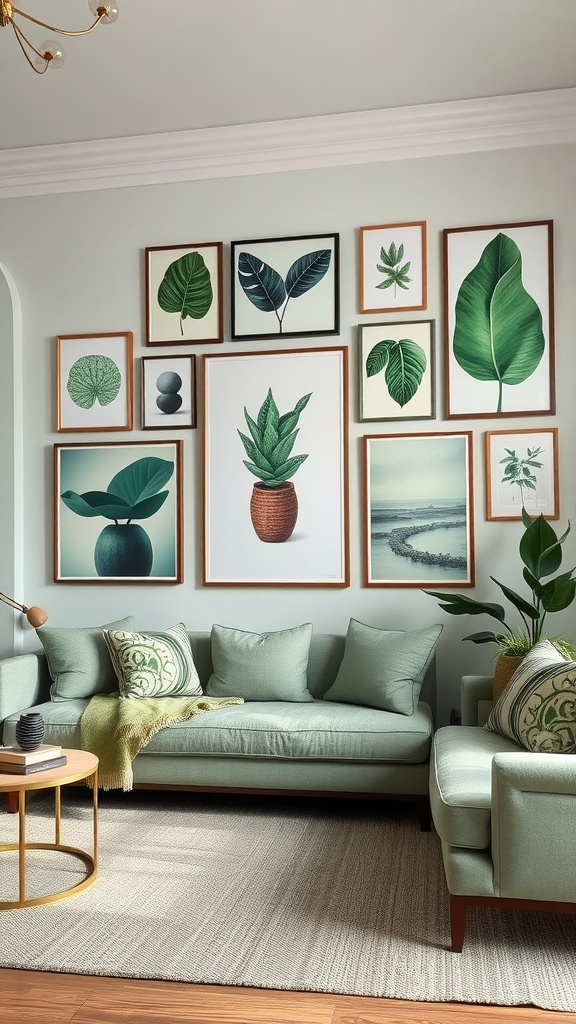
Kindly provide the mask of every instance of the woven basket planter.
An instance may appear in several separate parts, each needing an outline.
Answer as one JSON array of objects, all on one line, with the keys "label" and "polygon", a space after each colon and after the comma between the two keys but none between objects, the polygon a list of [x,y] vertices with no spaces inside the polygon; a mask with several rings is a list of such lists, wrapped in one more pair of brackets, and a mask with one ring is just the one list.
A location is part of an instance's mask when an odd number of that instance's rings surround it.
[{"label": "woven basket planter", "polygon": [[493,687],[493,701],[496,702],[514,673],[524,659],[520,656],[504,655],[499,655],[496,661],[495,667]]},{"label": "woven basket planter", "polygon": [[270,488],[261,483],[254,484],[250,505],[251,520],[255,531],[260,540],[270,543],[278,543],[288,540],[294,529],[298,514],[298,499],[292,482],[288,481],[276,487]]}]

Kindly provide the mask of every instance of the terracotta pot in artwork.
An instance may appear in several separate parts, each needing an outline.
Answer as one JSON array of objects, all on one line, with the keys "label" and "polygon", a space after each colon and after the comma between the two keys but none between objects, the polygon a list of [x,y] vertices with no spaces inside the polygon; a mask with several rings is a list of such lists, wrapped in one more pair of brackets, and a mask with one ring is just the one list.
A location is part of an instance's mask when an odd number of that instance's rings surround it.
[{"label": "terracotta pot in artwork", "polygon": [[260,540],[270,543],[286,542],[292,534],[298,517],[298,500],[294,485],[291,481],[287,481],[275,487],[268,487],[261,483],[255,483],[253,487],[250,505],[251,520],[255,531]]}]

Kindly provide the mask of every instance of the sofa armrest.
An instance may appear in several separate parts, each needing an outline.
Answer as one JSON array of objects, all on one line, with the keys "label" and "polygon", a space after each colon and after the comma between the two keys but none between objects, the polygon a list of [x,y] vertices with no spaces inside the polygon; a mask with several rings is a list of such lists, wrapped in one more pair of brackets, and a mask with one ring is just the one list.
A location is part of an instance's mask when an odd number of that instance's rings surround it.
[{"label": "sofa armrest", "polygon": [[576,757],[570,755],[526,753],[499,753],[494,756],[492,766],[492,852],[494,867],[494,885],[496,894],[506,897],[566,902],[576,902],[576,874],[574,870],[574,837],[576,833]]},{"label": "sofa armrest", "polygon": [[50,680],[47,669],[45,656],[41,653],[20,655],[11,658],[0,660],[0,722],[12,714],[44,702],[49,699]]},{"label": "sofa armrest", "polygon": [[462,725],[475,726],[481,726],[485,724],[492,706],[493,676],[466,675],[461,678],[461,701]]}]

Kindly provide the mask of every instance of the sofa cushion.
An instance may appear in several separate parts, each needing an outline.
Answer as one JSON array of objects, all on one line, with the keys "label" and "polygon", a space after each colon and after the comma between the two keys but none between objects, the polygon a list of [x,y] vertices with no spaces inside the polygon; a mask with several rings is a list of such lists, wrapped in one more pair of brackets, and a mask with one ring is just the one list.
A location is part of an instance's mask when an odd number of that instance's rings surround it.
[{"label": "sofa cushion", "polygon": [[[428,759],[433,728],[430,708],[422,703],[412,717],[399,719],[397,714],[361,707],[350,707],[314,700],[310,703],[294,702],[256,702],[223,708],[196,716],[185,722],[158,732],[137,757],[146,758],[156,755],[183,757],[189,755],[235,757],[282,760],[337,761],[375,763],[422,764]],[[89,701],[78,700],[34,707],[45,718],[45,741],[80,748],[80,718]],[[21,711],[6,720],[4,738],[7,743],[14,742],[14,730]],[[266,788],[265,771],[260,782]],[[232,777],[228,785],[235,785]]]},{"label": "sofa cushion", "polygon": [[381,630],[351,618],[348,629],[343,659],[335,681],[324,696],[324,700],[368,706],[408,716],[413,714],[418,703],[419,694],[429,661],[433,657],[435,644],[442,630],[442,625],[436,625],[410,632]]},{"label": "sofa cushion", "polygon": [[52,701],[58,701],[86,698],[100,692],[111,692],[117,688],[117,680],[101,629],[119,629],[130,630],[134,628],[135,620],[133,616],[128,616],[101,627],[79,628],[42,626],[36,631],[45,651],[49,670],[52,681],[50,692]]},{"label": "sofa cushion", "polygon": [[430,771],[430,796],[433,819],[440,838],[451,846],[484,849],[491,844],[491,781],[492,759],[496,753],[517,751],[521,748],[512,741],[474,726],[446,726],[436,731],[432,748]]},{"label": "sofa cushion", "polygon": [[284,701],[307,702],[313,699],[307,687],[307,670],[312,628],[310,622],[283,631],[264,633],[253,633],[214,624],[211,634],[211,645],[213,670],[206,687],[206,693],[211,696],[223,697],[234,696],[242,697],[246,701]]},{"label": "sofa cushion", "polygon": [[509,681],[492,710],[484,728],[514,740],[527,749],[534,752],[576,754],[576,662],[566,660],[549,640],[544,640],[534,645]]},{"label": "sofa cushion", "polygon": [[127,698],[160,697],[179,697],[199,695],[202,691],[194,662],[189,638],[184,624],[180,623],[163,632],[147,634],[122,630],[103,629],[103,634],[115,671],[121,696]]}]

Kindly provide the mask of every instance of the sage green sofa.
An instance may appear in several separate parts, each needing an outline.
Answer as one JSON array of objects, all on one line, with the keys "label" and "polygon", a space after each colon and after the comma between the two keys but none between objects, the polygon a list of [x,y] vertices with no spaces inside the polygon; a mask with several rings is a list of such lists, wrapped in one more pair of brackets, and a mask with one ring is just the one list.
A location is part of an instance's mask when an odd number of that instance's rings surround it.
[{"label": "sage green sofa", "polygon": [[[430,828],[429,785],[429,761],[434,722],[436,683],[434,654],[427,662],[419,701],[412,716],[358,705],[325,701],[321,699],[334,682],[345,650],[345,635],[312,634],[308,664],[308,687],[314,699],[303,703],[280,701],[252,701],[199,715],[175,727],[159,731],[133,762],[135,787],[338,796],[412,801],[416,805],[422,829]],[[80,718],[89,700],[85,699],[50,701],[50,679],[45,653],[31,653],[0,661],[0,718],[4,743],[15,743],[15,725],[21,713],[32,710],[39,711],[45,719],[45,742],[72,748],[81,748]],[[190,639],[195,663],[203,690],[212,672],[210,632],[191,632]]]},{"label": "sage green sofa", "polygon": [[470,906],[480,906],[576,913],[576,755],[535,753],[498,734],[483,729],[492,707],[493,676],[465,676],[462,680],[462,725],[439,728],[434,737],[430,769],[430,794],[433,823],[440,838],[446,881],[450,895],[451,949],[459,953],[463,948],[467,911]]}]

